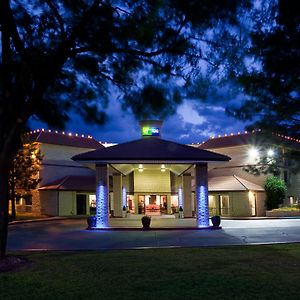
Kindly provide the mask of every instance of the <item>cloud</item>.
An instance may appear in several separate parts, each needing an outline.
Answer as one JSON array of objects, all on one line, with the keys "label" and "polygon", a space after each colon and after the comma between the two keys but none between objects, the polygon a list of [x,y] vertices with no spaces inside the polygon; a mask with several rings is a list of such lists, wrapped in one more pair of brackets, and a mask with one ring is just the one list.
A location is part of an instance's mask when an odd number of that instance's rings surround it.
[{"label": "cloud", "polygon": [[196,109],[195,111],[195,105],[194,101],[186,100],[177,108],[177,114],[179,114],[182,118],[185,123],[188,123],[196,125],[200,125],[206,122],[208,120],[204,117],[199,115],[197,111]]}]

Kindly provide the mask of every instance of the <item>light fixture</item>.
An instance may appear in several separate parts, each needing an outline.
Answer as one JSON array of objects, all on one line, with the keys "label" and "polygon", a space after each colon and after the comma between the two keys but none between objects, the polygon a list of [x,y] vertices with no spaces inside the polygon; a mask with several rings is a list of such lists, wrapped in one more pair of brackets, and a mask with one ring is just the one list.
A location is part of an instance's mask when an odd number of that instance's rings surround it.
[{"label": "light fixture", "polygon": [[162,164],[161,167],[161,172],[165,172],[166,170],[166,168],[164,164]]},{"label": "light fixture", "polygon": [[269,157],[273,157],[275,154],[274,150],[273,149],[269,149],[267,152],[267,156]]},{"label": "light fixture", "polygon": [[141,164],[139,164],[138,169],[139,172],[143,172],[143,165]]},{"label": "light fixture", "polygon": [[248,154],[250,159],[253,160],[259,159],[259,150],[257,148],[253,147],[249,149]]}]

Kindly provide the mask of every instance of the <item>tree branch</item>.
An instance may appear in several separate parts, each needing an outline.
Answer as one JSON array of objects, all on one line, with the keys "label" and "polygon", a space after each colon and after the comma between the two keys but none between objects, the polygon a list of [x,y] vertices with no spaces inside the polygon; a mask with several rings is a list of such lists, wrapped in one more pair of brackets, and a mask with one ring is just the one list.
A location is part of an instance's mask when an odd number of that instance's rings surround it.
[{"label": "tree branch", "polygon": [[57,9],[55,5],[52,1],[53,0],[46,0],[46,2],[49,7],[52,11],[56,19],[59,24],[62,39],[65,39],[66,35],[65,34],[64,23],[62,18]]}]

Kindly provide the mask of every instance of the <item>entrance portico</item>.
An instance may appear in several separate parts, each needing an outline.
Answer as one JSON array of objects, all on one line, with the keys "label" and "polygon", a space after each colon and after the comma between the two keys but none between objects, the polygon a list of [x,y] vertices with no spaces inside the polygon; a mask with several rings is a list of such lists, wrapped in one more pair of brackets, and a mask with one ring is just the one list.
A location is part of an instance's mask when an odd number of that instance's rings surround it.
[{"label": "entrance portico", "polygon": [[[77,155],[73,159],[96,170],[96,206],[97,228],[105,228],[109,226],[109,177],[112,177],[112,188],[114,212],[114,216],[120,217],[123,206],[126,206],[126,210],[131,208],[132,213],[146,213],[157,212],[169,214],[182,207],[185,217],[197,216],[196,227],[209,227],[209,220],[207,175],[209,162],[227,161],[231,159],[227,156],[165,140],[159,138],[160,127],[155,123],[157,127],[154,127],[155,136],[145,136],[141,139],[106,148],[102,148],[94,151]],[[151,129],[147,130],[141,130],[148,134]],[[131,200],[129,208],[128,201],[124,204],[127,199]]]}]

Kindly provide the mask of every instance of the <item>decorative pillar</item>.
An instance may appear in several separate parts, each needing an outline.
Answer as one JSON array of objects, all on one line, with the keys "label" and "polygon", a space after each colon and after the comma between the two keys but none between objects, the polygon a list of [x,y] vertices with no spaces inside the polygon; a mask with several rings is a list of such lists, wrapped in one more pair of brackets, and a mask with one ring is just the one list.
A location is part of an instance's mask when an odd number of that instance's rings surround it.
[{"label": "decorative pillar", "polygon": [[109,213],[108,211],[109,207],[108,203],[109,201],[109,195],[108,197],[109,189],[108,168],[108,164],[102,164],[100,165],[96,165],[96,227],[99,228],[105,228],[109,227],[108,221]]},{"label": "decorative pillar", "polygon": [[126,188],[123,184],[122,191],[122,208],[123,206],[127,207],[127,193]]},{"label": "decorative pillar", "polygon": [[171,196],[169,193],[167,196],[167,214],[172,214],[171,201]]},{"label": "decorative pillar", "polygon": [[113,190],[114,212],[114,216],[117,217],[122,217],[122,209],[123,205],[122,192],[122,178],[121,174],[117,173],[116,173],[114,174],[113,175]]},{"label": "decorative pillar", "polygon": [[191,194],[192,196],[191,183],[191,174],[184,174],[183,177],[183,209],[184,217],[192,217],[192,199]]},{"label": "decorative pillar", "polygon": [[208,194],[208,180],[207,167],[207,163],[205,164],[196,164],[195,169],[195,175],[196,195],[197,217],[197,227],[209,227],[209,215]]},{"label": "decorative pillar", "polygon": [[178,210],[181,206],[183,209],[183,192],[181,184],[178,189]]}]

